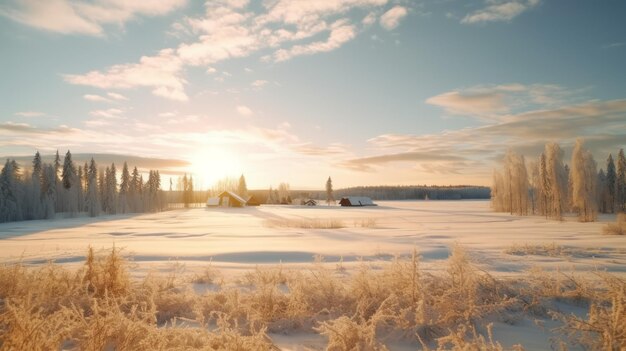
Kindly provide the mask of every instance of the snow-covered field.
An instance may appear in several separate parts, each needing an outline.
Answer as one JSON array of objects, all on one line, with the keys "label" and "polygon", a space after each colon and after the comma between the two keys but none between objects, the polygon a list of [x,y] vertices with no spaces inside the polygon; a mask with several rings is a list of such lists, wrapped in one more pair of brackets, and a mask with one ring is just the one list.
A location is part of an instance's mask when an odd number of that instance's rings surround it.
[{"label": "snow-covered field", "polygon": [[[190,270],[211,260],[214,266],[221,269],[250,269],[258,265],[282,263],[293,268],[305,267],[313,261],[315,255],[323,255],[325,263],[342,261],[347,269],[360,261],[383,261],[392,259],[396,255],[409,255],[417,248],[424,269],[438,269],[437,262],[447,258],[450,246],[456,242],[464,246],[480,266],[491,273],[506,275],[522,272],[534,266],[572,270],[605,270],[622,276],[626,275],[626,241],[624,237],[602,235],[602,226],[615,216],[605,216],[595,223],[578,223],[575,218],[567,218],[563,223],[536,217],[520,217],[490,212],[489,201],[381,201],[377,207],[342,207],[266,206],[242,208],[199,208],[140,215],[122,215],[93,218],[75,218],[0,224],[0,262],[21,262],[33,264],[54,260],[59,264],[83,262],[87,247],[108,248],[114,245],[133,257],[136,273],[168,265],[173,261],[183,263]],[[320,229],[327,226],[343,228]]]},{"label": "snow-covered field", "polygon": [[[37,266],[52,261],[69,268],[83,265],[88,246],[108,251],[114,245],[132,260],[130,267],[135,278],[144,277],[148,271],[170,272],[174,269],[195,275],[204,271],[209,263],[236,289],[241,285],[235,278],[258,267],[279,268],[293,272],[311,272],[313,262],[321,255],[326,266],[340,279],[358,279],[358,268],[365,263],[373,271],[381,269],[398,256],[409,259],[415,249],[421,257],[419,265],[422,272],[440,274],[448,267],[450,250],[456,242],[463,246],[479,268],[503,279],[532,276],[527,271],[539,267],[546,271],[558,270],[598,279],[596,272],[607,271],[622,279],[626,277],[626,237],[602,235],[602,227],[615,216],[605,216],[595,223],[578,223],[574,217],[559,222],[536,217],[520,217],[491,212],[488,201],[381,201],[377,207],[347,208],[337,207],[267,206],[244,208],[200,208],[176,210],[153,214],[108,216],[95,218],[77,218],[0,224],[0,263],[23,263],[29,266]],[[493,319],[495,339],[507,348],[520,342],[527,350],[550,350],[554,345],[552,328],[560,326],[545,313],[524,311],[511,312],[518,316],[512,319],[506,316]],[[306,328],[282,329],[280,322],[271,322],[268,334],[273,344],[284,350],[320,350],[326,346],[327,338]],[[420,346],[413,335],[398,338],[394,336],[383,341],[389,350],[410,350]],[[586,307],[563,302],[543,296],[550,308],[584,317],[587,311]],[[194,284],[193,288],[201,294],[212,289],[211,284]],[[277,292],[283,294],[290,289],[280,282]],[[372,283],[371,291],[375,291],[376,283]],[[492,321],[489,317],[479,323]],[[358,284],[350,288],[358,291]],[[189,301],[198,301],[185,295]]]}]

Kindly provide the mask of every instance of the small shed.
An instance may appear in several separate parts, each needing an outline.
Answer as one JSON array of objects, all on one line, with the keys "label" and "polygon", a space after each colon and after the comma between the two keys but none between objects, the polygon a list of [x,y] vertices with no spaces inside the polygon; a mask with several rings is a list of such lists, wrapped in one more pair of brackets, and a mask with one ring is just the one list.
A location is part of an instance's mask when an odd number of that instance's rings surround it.
[{"label": "small shed", "polygon": [[311,206],[315,206],[317,205],[317,201],[313,199],[309,199],[307,200],[302,202],[302,205]]},{"label": "small shed", "polygon": [[219,206],[226,207],[241,207],[245,206],[247,201],[245,200],[241,197],[233,192],[226,190],[221,193],[217,196],[219,199]]},{"label": "small shed", "polygon": [[247,200],[246,205],[249,206],[260,206],[261,204],[261,203],[257,197],[253,195],[250,195]]},{"label": "small shed", "polygon": [[367,197],[361,197],[351,196],[349,197],[344,197],[338,202],[342,206],[376,206],[373,202],[371,198]]}]

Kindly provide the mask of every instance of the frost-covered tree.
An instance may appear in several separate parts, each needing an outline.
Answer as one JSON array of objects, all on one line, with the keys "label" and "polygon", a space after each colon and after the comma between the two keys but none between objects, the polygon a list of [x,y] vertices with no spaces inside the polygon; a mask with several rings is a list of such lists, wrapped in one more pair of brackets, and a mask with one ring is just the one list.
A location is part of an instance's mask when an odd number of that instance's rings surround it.
[{"label": "frost-covered tree", "polygon": [[280,183],[277,189],[278,193],[278,198],[281,204],[289,204],[291,203],[290,190],[290,185],[287,183],[283,182],[281,183]]},{"label": "frost-covered tree", "polygon": [[492,197],[492,206],[495,211],[504,212],[510,212],[511,214],[528,215],[529,201],[528,195],[529,191],[529,182],[524,157],[516,154],[512,151],[508,151],[504,159],[504,167],[502,175],[497,172],[494,175],[494,181]]},{"label": "frost-covered tree", "polygon": [[606,195],[604,199],[606,203],[606,212],[611,213],[615,213],[616,195],[616,188],[617,176],[614,161],[611,153],[609,155],[607,160],[605,185]]},{"label": "frost-covered tree", "polygon": [[63,165],[61,183],[64,190],[62,198],[63,206],[62,204],[63,211],[69,212],[71,214],[78,212],[78,200],[77,171],[74,162],[73,163],[71,152],[68,150],[65,156]]},{"label": "frost-covered tree", "polygon": [[325,188],[326,192],[326,197],[327,205],[329,205],[334,201],[333,186],[331,177],[329,176],[326,182]]},{"label": "frost-covered tree", "polygon": [[274,192],[272,187],[271,185],[268,191],[268,197],[266,202],[269,204],[275,204],[276,202],[275,198],[274,197]]},{"label": "frost-covered tree", "polygon": [[109,172],[107,167],[106,169],[100,168],[98,170],[98,195],[100,202],[100,208],[102,211],[106,211],[107,206],[106,179],[106,174]]},{"label": "frost-covered tree", "polygon": [[140,182],[140,176],[136,166],[134,167],[132,173],[129,189],[130,207],[132,212],[140,212],[140,201],[141,203],[140,194],[142,185]]},{"label": "frost-covered tree", "polygon": [[28,204],[28,219],[40,219],[45,217],[45,214],[42,202],[42,189],[43,167],[42,159],[39,152],[37,151],[33,159],[32,164],[33,165],[27,197]]},{"label": "frost-covered tree", "polygon": [[45,218],[50,219],[54,218],[57,200],[57,195],[56,170],[54,166],[55,165],[45,164],[44,163],[43,168],[41,192],[43,209]]},{"label": "frost-covered tree", "polygon": [[616,189],[616,208],[621,211],[626,211],[626,158],[624,154],[624,150],[620,149],[617,159]]},{"label": "frost-covered tree", "polygon": [[84,196],[83,179],[84,175],[82,166],[79,166],[77,170],[76,187],[77,187],[76,191],[78,196],[78,207],[79,211],[83,211],[84,209]]},{"label": "frost-covered tree", "polygon": [[237,191],[238,195],[245,199],[246,199],[248,195],[248,191],[246,181],[244,175],[242,174],[239,179],[238,185],[238,189]]},{"label": "frost-covered tree", "polygon": [[584,222],[596,221],[597,216],[597,165],[592,155],[589,151],[584,149],[584,143],[582,139],[577,139],[573,150],[571,163],[572,167],[571,177],[572,181],[572,201],[574,208],[579,212],[579,221]]},{"label": "frost-covered tree", "polygon": [[19,168],[15,160],[7,160],[3,168],[0,172],[0,222],[16,221],[23,220],[23,212],[22,203],[23,195],[19,177]]},{"label": "frost-covered tree", "polygon": [[55,180],[54,185],[56,189],[55,206],[56,212],[62,212],[62,208],[63,196],[62,186],[60,181],[61,167],[61,159],[57,148],[53,164],[55,173]]},{"label": "frost-covered tree", "polygon": [[116,168],[114,163],[112,163],[110,168],[107,168],[108,172],[105,175],[107,206],[105,211],[110,214],[117,214],[117,179]]},{"label": "frost-covered tree", "polygon": [[129,199],[129,195],[131,184],[131,177],[129,172],[128,167],[126,162],[124,162],[122,172],[120,184],[119,195],[119,209],[121,213],[126,213],[129,211],[129,207],[128,203]]},{"label": "frost-covered tree", "polygon": [[87,176],[85,208],[89,216],[94,217],[99,215],[100,211],[100,203],[98,193],[98,183],[97,179],[98,175],[98,169],[96,164],[93,158],[92,158],[86,172]]},{"label": "frost-covered tree", "polygon": [[558,220],[562,219],[563,213],[567,211],[567,201],[568,197],[567,193],[568,187],[567,173],[563,161],[563,152],[557,143],[549,143],[545,145],[546,165],[546,181],[545,185],[549,191],[548,208],[547,212],[548,216]]},{"label": "frost-covered tree", "polygon": [[596,202],[598,206],[598,211],[602,213],[609,213],[608,194],[607,179],[604,171],[601,167],[597,175],[597,185]]}]

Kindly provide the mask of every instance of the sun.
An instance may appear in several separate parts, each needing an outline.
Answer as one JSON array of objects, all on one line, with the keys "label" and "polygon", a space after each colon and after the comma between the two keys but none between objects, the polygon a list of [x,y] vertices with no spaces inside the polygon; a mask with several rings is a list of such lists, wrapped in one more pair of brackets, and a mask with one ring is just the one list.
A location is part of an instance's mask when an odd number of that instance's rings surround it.
[{"label": "sun", "polygon": [[214,185],[217,181],[226,177],[238,177],[242,172],[241,163],[237,154],[227,149],[219,147],[207,147],[206,149],[193,155],[190,161],[191,163],[190,171],[194,178],[194,186],[198,189],[207,189]]}]

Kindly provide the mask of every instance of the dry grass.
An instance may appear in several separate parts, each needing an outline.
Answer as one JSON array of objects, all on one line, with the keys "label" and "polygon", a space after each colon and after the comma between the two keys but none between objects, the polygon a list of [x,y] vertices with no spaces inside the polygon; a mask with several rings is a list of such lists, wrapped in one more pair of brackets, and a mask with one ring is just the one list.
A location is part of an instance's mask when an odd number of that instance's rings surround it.
[{"label": "dry grass", "polygon": [[266,226],[273,228],[289,228],[312,229],[340,229],[346,227],[343,220],[330,218],[326,219],[312,218],[314,219],[278,219],[268,220],[265,222]]},{"label": "dry grass", "polygon": [[[421,270],[417,251],[408,259],[396,259],[381,270],[373,270],[365,261],[352,276],[323,262],[320,256],[308,271],[286,271],[282,266],[252,270],[239,280],[227,282],[211,264],[200,274],[186,278],[177,267],[164,276],[152,274],[141,280],[131,280],[127,271],[127,264],[116,249],[100,255],[89,249],[84,267],[71,271],[54,264],[31,268],[18,264],[0,266],[0,348],[10,350],[45,350],[56,349],[79,350],[276,350],[266,333],[300,331],[321,333],[328,338],[327,350],[385,350],[384,341],[389,338],[410,340],[426,349],[501,350],[502,346],[493,337],[489,323],[494,320],[512,323],[524,316],[551,315],[562,321],[561,332],[566,342],[577,343],[592,349],[618,349],[626,347],[624,298],[626,283],[622,279],[606,274],[601,275],[601,286],[575,275],[534,271],[519,281],[497,279],[475,267],[462,247],[454,246],[444,273],[433,275]],[[585,317],[560,314],[551,304],[552,300],[589,306],[589,315]],[[191,283],[218,284],[218,289],[198,294],[189,287]]]},{"label": "dry grass", "polygon": [[603,228],[603,233],[607,235],[626,235],[626,213],[620,213],[617,215],[616,222],[614,223],[609,223],[604,227]]},{"label": "dry grass", "polygon": [[553,242],[549,244],[515,244],[506,249],[504,252],[511,255],[515,255],[519,256],[530,255],[544,256],[557,257],[569,256],[573,253],[570,250],[562,246],[556,244]]}]

